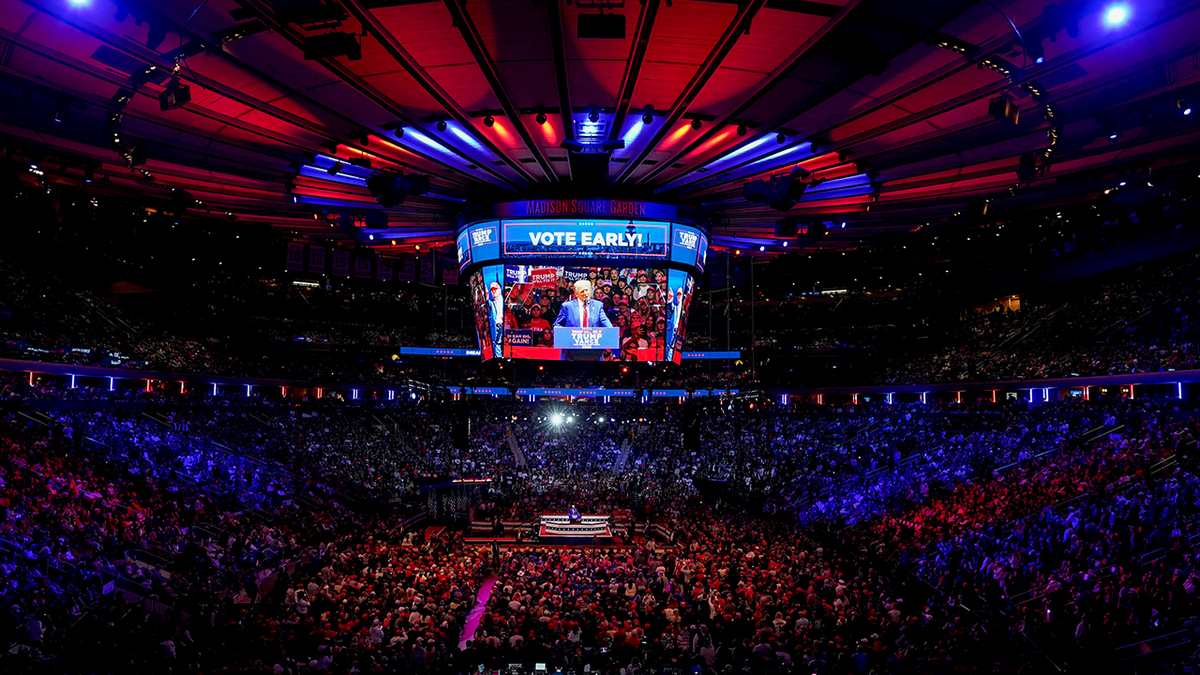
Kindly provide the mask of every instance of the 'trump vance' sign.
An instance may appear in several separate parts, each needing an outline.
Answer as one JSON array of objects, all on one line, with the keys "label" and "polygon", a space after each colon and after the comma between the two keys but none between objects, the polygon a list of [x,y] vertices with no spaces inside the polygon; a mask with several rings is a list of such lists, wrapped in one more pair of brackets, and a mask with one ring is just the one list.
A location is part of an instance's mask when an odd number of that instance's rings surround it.
[{"label": "'trump vance' sign", "polygon": [[663,258],[667,256],[669,240],[669,226],[663,223],[606,221],[510,221],[504,222],[503,253],[507,256],[536,256],[541,255],[591,257],[636,257]]}]

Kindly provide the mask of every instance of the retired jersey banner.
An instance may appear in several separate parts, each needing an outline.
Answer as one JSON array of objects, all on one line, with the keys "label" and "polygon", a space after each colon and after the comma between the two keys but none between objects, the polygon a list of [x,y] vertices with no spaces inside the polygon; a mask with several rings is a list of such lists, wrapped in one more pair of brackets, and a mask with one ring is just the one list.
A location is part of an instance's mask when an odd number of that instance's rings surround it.
[{"label": "retired jersey banner", "polygon": [[285,266],[288,271],[304,271],[304,243],[290,242],[287,246],[286,261]]},{"label": "retired jersey banner", "polygon": [[377,266],[376,275],[378,280],[385,281],[391,281],[393,276],[393,259],[387,259],[380,257],[377,262]]},{"label": "retired jersey banner", "polygon": [[421,283],[431,284],[435,283],[435,265],[433,260],[428,257],[423,257],[419,259],[420,265],[420,279]]},{"label": "retired jersey banner", "polygon": [[442,283],[445,285],[458,285],[459,281],[459,274],[457,268],[448,268],[442,270]]},{"label": "retired jersey banner", "polygon": [[309,251],[309,256],[308,271],[311,273],[324,274],[326,270],[326,248],[319,246],[310,246]]},{"label": "retired jersey banner", "polygon": [[397,280],[403,282],[411,282],[415,281],[415,270],[416,260],[411,257],[400,258],[397,275]]},{"label": "retired jersey banner", "polygon": [[371,279],[371,259],[368,257],[356,257],[354,260],[354,277],[360,279]]},{"label": "retired jersey banner", "polygon": [[350,272],[350,259],[349,252],[341,249],[334,249],[333,256],[332,274],[340,276],[349,276]]}]

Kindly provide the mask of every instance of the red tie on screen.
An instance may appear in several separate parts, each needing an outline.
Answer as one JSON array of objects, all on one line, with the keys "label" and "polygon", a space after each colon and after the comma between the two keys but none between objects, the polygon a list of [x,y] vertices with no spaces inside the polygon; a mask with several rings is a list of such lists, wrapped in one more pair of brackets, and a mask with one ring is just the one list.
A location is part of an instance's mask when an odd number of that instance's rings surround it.
[{"label": "red tie on screen", "polygon": [[586,304],[581,303],[582,307],[582,327],[589,327],[588,320],[588,313]]}]

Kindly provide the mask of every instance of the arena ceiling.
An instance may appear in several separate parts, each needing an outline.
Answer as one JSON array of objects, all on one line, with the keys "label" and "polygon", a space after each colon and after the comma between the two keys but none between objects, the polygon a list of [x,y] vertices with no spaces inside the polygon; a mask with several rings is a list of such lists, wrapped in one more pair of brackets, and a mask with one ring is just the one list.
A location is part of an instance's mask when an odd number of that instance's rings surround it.
[{"label": "arena ceiling", "polygon": [[[1190,171],[1200,156],[1200,115],[1184,114],[1200,101],[1200,3],[1192,1],[872,0],[178,0],[4,0],[0,23],[0,130],[9,156],[40,164],[32,177],[115,194],[137,193],[248,222],[265,222],[306,238],[346,238],[319,215],[359,207],[387,226],[369,245],[396,247],[449,242],[455,214],[471,203],[541,198],[643,199],[696,206],[710,215],[714,245],[780,250],[777,222],[836,223],[819,246],[844,249],[884,233],[953,224],[980,212],[1016,213],[1094,198],[1129,178]],[[380,169],[430,176],[431,191],[383,211],[362,180]],[[794,207],[743,200],[744,183],[788,175],[798,166]],[[601,13],[624,20],[624,37],[580,38]],[[996,105],[1019,112],[1015,125]]]}]

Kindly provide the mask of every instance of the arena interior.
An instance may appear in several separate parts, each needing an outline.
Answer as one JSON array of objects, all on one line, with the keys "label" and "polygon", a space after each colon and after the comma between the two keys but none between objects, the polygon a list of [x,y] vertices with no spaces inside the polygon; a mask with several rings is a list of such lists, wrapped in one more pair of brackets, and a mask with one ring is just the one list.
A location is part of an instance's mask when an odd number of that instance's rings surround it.
[{"label": "arena interior", "polygon": [[33,675],[951,675],[1200,675],[1200,113],[1200,1],[1183,0],[0,0],[0,349],[0,672]]}]

